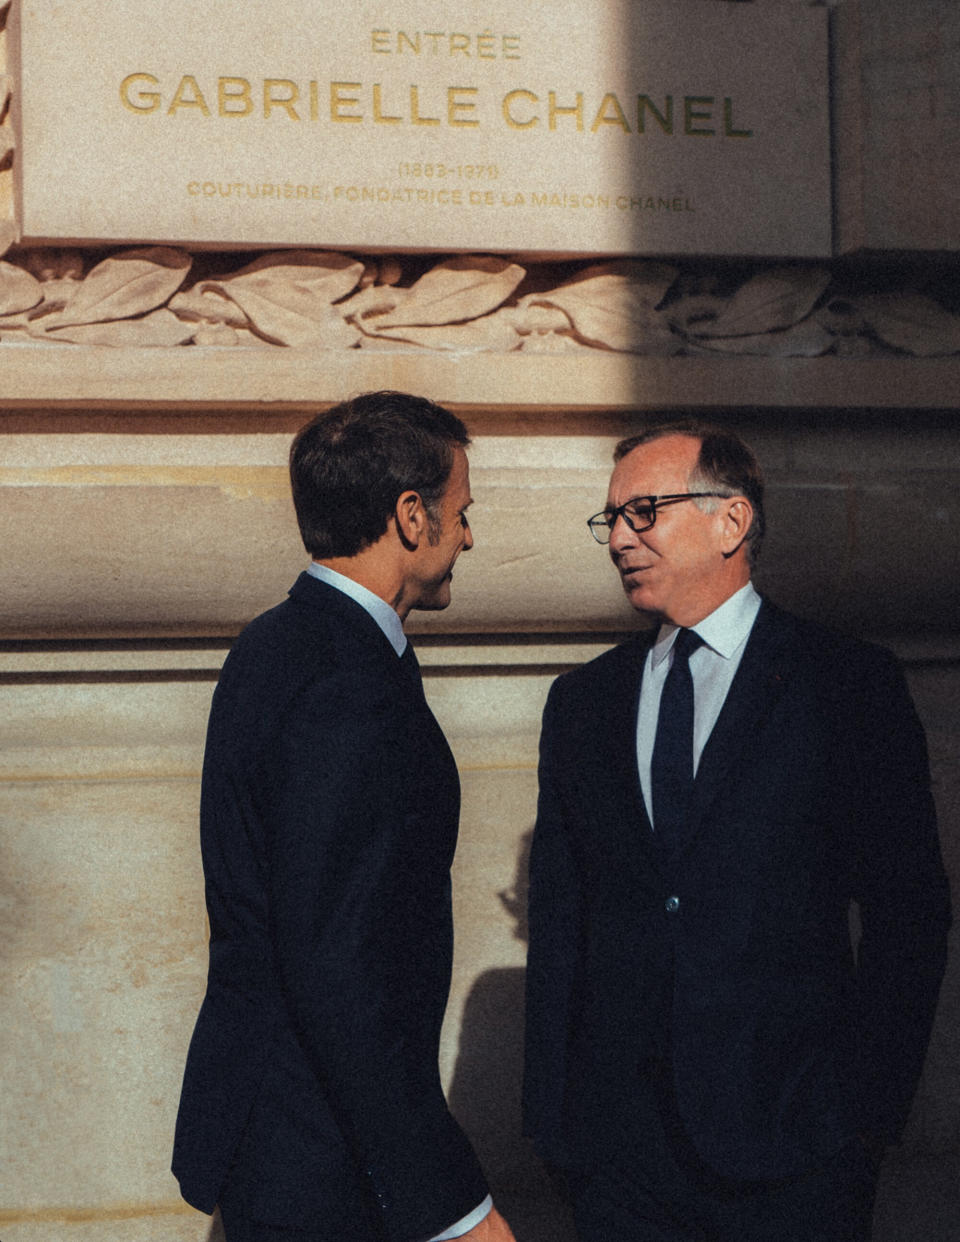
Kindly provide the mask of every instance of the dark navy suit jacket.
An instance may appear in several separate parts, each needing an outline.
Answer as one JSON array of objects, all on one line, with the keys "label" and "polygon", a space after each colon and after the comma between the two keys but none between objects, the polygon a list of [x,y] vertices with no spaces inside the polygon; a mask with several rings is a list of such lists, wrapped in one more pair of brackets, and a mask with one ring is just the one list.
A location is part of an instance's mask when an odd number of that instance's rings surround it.
[{"label": "dark navy suit jacket", "polygon": [[231,651],[213,699],[203,773],[200,828],[211,939],[207,990],[189,1050],[176,1133],[173,1168],[187,1202],[210,1213],[230,1173],[253,1217],[282,1226],[327,1225],[332,1238],[369,1211],[371,1235],[405,1242],[440,1231],[476,1207],[488,1191],[472,1150],[447,1108],[438,1073],[439,1034],[449,990],[452,950],[450,873],[459,816],[459,782],[452,755],[424,699],[416,666],[409,670],[365,609],[331,587],[303,573],[284,602],[249,625]]},{"label": "dark navy suit jacket", "polygon": [[[923,733],[894,660],[883,650],[832,635],[764,603],[697,773],[694,810],[684,834],[668,849],[652,832],[640,791],[636,754],[637,711],[643,664],[653,636],[640,636],[557,680],[548,698],[542,735],[539,810],[531,861],[525,1124],[542,1155],[555,1164],[583,1172],[618,1144],[642,1115],[650,1066],[671,1065],[678,1113],[701,1158],[718,1173],[736,1179],[778,1179],[799,1173],[861,1132],[891,1140],[899,1134],[918,1080],[944,965],[950,903],[938,845]],[[859,906],[863,937],[853,953],[848,918],[851,901]]]}]

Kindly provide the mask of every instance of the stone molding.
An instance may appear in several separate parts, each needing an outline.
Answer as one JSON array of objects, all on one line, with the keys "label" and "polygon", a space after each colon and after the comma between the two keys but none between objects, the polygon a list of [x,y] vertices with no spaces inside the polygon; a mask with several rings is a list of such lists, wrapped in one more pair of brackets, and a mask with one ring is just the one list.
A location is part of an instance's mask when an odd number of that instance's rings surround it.
[{"label": "stone molding", "polygon": [[945,282],[929,284],[921,270],[899,269],[893,280],[826,264],[671,264],[637,258],[598,263],[525,263],[494,255],[364,257],[331,251],[297,250],[267,252],[236,268],[235,256],[198,254],[167,246],[122,248],[108,254],[74,249],[36,249],[14,254],[0,262],[0,342],[67,343],[80,346],[147,347],[207,346],[433,353],[556,354],[609,352],[651,356],[855,357],[880,356],[936,357],[960,354],[960,320]]}]

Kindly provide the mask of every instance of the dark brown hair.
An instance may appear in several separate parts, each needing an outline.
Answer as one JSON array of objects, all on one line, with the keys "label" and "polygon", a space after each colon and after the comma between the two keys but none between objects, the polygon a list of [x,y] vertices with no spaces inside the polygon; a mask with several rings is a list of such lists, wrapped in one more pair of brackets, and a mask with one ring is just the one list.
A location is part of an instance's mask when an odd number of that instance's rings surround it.
[{"label": "dark brown hair", "polygon": [[379,539],[386,530],[399,496],[410,489],[419,493],[429,518],[434,519],[451,471],[456,446],[466,447],[470,441],[465,425],[449,411],[427,399],[400,392],[382,391],[359,395],[315,417],[298,432],[291,445],[289,463],[294,505],[305,549],[316,559],[353,556]]}]

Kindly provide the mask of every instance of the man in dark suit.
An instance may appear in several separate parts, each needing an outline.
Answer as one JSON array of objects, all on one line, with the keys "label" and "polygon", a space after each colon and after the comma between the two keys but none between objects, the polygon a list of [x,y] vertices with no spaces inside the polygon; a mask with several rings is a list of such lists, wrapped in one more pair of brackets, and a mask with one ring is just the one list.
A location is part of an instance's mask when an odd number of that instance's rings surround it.
[{"label": "man in dark suit", "polygon": [[[752,453],[735,435],[683,422],[653,429],[619,444],[605,509],[589,525],[609,551],[631,604],[659,625],[556,681],[546,705],[541,747],[540,800],[531,861],[525,1119],[541,1155],[566,1176],[581,1242],[851,1242],[869,1237],[876,1169],[886,1145],[897,1140],[920,1073],[943,969],[950,912],[930,793],[924,737],[899,670],[886,651],[828,633],[761,600],[749,579],[763,530],[763,481]],[[858,906],[862,934],[853,948],[848,914]]]},{"label": "man in dark suit", "polygon": [[298,433],[289,455],[293,496],[304,544],[313,559],[284,602],[255,620],[240,636],[225,664],[211,709],[202,785],[201,838],[210,929],[209,981],[187,1060],[172,1163],[186,1201],[209,1213],[219,1204],[227,1242],[406,1242],[463,1237],[476,1242],[509,1242],[514,1235],[495,1209],[471,1147],[446,1107],[438,1071],[439,1036],[450,984],[452,941],[450,874],[459,816],[459,782],[452,754],[424,698],[417,662],[401,626],[411,609],[445,609],[455,560],[472,546],[466,428],[454,415],[422,398],[389,392],[362,395],[318,417]]}]

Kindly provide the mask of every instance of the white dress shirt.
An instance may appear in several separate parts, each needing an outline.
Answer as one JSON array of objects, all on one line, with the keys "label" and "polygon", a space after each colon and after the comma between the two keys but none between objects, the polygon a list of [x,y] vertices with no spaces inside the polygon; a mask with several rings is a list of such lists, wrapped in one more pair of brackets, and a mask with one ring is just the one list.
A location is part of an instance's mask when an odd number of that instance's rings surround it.
[{"label": "white dress shirt", "polygon": [[[345,594],[365,609],[377,623],[393,647],[398,657],[402,656],[408,642],[398,614],[387,602],[359,583],[313,560],[307,570],[310,575]],[[486,1218],[493,1206],[492,1197],[488,1195],[473,1211],[441,1233],[425,1240],[416,1240],[416,1242],[447,1242],[462,1236]]]},{"label": "white dress shirt", "polygon": [[[761,603],[760,598],[751,583],[747,584],[691,629],[702,639],[702,644],[690,655],[689,664],[694,690],[694,720],[693,759],[695,773],[704,748],[716,723],[738,668]],[[672,660],[678,627],[664,622],[645,660],[640,695],[637,728],[637,762],[644,801],[652,824],[651,763],[662,691]]]}]

